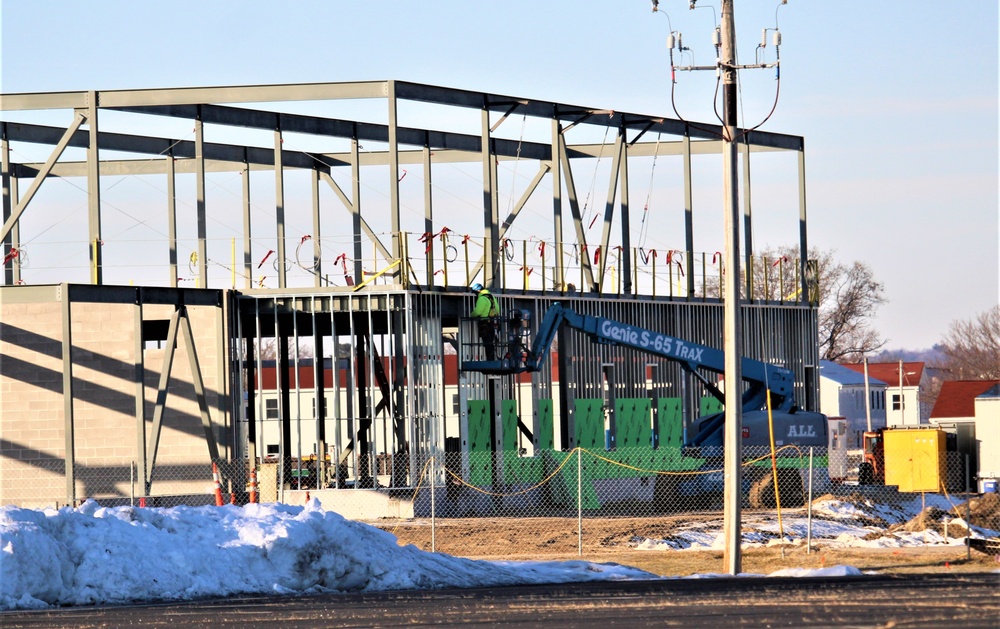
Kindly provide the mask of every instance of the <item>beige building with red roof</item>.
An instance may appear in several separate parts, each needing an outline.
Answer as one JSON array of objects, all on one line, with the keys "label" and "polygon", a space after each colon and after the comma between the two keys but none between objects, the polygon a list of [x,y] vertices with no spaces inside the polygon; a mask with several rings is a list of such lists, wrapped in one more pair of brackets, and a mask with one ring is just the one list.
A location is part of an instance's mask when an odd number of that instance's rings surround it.
[{"label": "beige building with red roof", "polygon": [[970,463],[979,492],[988,490],[990,486],[995,488],[1000,480],[1000,380],[977,380],[973,381],[944,381],[930,417],[930,422],[957,435],[957,451],[970,453]]}]

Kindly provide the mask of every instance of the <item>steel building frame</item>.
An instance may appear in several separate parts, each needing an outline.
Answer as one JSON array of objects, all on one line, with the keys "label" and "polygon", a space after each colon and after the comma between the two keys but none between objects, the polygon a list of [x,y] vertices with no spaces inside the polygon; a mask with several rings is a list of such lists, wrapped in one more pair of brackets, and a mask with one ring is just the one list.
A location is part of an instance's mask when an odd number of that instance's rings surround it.
[{"label": "steel building frame", "polygon": [[[458,332],[471,301],[464,287],[476,276],[499,295],[505,308],[524,308],[539,316],[554,299],[571,300],[584,312],[636,322],[708,345],[721,346],[721,301],[706,286],[706,270],[698,287],[692,180],[692,156],[722,154],[722,127],[667,118],[399,81],[69,92],[0,95],[0,148],[3,194],[4,292],[24,281],[16,253],[22,245],[21,221],[48,177],[81,178],[86,180],[91,284],[105,284],[101,196],[103,176],[154,175],[166,179],[167,285],[177,288],[179,275],[176,177],[195,175],[197,248],[190,260],[203,289],[228,287],[229,281],[209,274],[207,177],[218,172],[242,174],[243,257],[238,264],[246,282],[228,293],[234,459],[261,457],[257,427],[262,417],[262,341],[274,339],[282,459],[303,458],[291,450],[292,410],[315,423],[317,450],[351,458],[356,487],[374,463],[357,458],[373,454],[406,455],[393,462],[393,484],[411,484],[424,458],[443,451],[452,435],[445,429],[444,366],[449,334]],[[638,281],[638,249],[632,242],[628,176],[632,159],[672,155],[681,161],[685,242],[675,295],[672,266],[668,294],[657,290],[655,257],[651,285]],[[816,302],[813,272],[803,254],[791,271],[799,288],[792,297],[744,305],[747,356],[779,363],[795,371],[803,399],[810,408],[817,397]],[[572,447],[572,396],[649,392],[694,395],[674,365],[650,365],[612,348],[595,348],[568,335],[560,340],[561,447]],[[449,280],[449,252],[458,247],[445,241],[446,228],[434,217],[433,166],[456,163],[481,165],[482,254],[464,254],[465,273]],[[548,261],[542,248],[541,290],[530,287],[524,257],[521,276],[507,272],[508,230],[546,177],[551,182],[551,233],[539,239],[554,249]],[[327,436],[323,419],[332,413],[321,403],[308,415],[291,402],[303,389],[324,390],[323,368],[306,387],[299,381],[300,340],[306,339],[321,363],[327,343],[349,347],[349,367],[341,367],[335,353],[330,369],[347,377],[346,407],[332,410],[347,429]],[[250,172],[273,172],[277,288],[260,288],[253,279]],[[609,156],[611,163],[600,241],[588,243],[573,164]],[[299,249],[309,246],[304,236],[290,255],[286,225],[285,176],[290,170],[310,172],[312,260],[302,266]],[[748,130],[741,141],[742,153],[783,151],[797,154],[799,252],[808,252],[803,137]],[[476,130],[444,131],[398,124],[404,102],[480,113]],[[102,112],[128,113],[152,127],[155,120],[176,119],[192,122],[194,140],[108,130],[100,123]],[[354,99],[374,100],[382,123],[280,111],[308,101],[341,101]],[[505,216],[501,213],[497,162],[530,159],[538,169]],[[333,214],[319,203],[322,186],[337,197],[351,219],[337,224],[350,238],[352,251],[331,262],[321,249],[321,236],[330,231]],[[424,169],[422,228],[412,233],[403,228],[400,182],[410,164]],[[362,195],[362,170],[380,173],[389,202],[388,226],[374,224]],[[512,115],[541,121],[549,127],[547,141],[516,139],[499,131]],[[283,145],[289,134],[349,143],[347,151],[291,151]],[[538,400],[554,394],[551,373],[533,375],[529,408],[536,416],[521,432],[537,435]],[[18,113],[69,109],[73,118],[66,128],[11,120]],[[480,376],[466,375],[458,389],[460,416],[469,397],[487,398],[492,383]],[[11,161],[12,143],[52,146],[45,162]],[[581,124],[606,131],[604,143],[569,143],[567,133]],[[752,216],[749,199],[744,199],[745,268],[753,268]],[[257,135],[232,143],[205,141],[207,127]],[[363,264],[366,242],[378,253],[377,275],[366,271]],[[294,259],[312,278],[303,286],[287,275]],[[340,261],[347,286],[332,286],[327,275]],[[384,368],[387,387],[376,405],[376,371]],[[85,150],[84,161],[59,161],[69,148]],[[610,361],[621,365],[612,382],[599,366]],[[513,380],[500,383],[500,395],[520,395]],[[340,186],[332,174],[350,171],[350,189]],[[377,439],[373,421],[384,414],[384,438]],[[752,300],[755,288],[749,272],[743,289]],[[749,159],[744,159],[744,181],[750,183]],[[270,133],[271,146],[252,141]],[[615,266],[608,264],[612,250],[619,250]],[[340,487],[339,460],[333,477]]]}]

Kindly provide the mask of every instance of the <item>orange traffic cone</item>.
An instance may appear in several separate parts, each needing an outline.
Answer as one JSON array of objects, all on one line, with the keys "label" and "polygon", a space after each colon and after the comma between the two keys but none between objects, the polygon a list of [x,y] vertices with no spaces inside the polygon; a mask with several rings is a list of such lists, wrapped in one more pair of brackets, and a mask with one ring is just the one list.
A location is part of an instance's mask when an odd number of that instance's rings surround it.
[{"label": "orange traffic cone", "polygon": [[250,478],[249,501],[251,503],[258,503],[257,487],[257,478],[255,469],[250,470]]},{"label": "orange traffic cone", "polygon": [[220,476],[216,463],[213,462],[212,466],[213,470],[214,488],[215,500],[216,506],[223,506],[224,502],[222,492]]}]

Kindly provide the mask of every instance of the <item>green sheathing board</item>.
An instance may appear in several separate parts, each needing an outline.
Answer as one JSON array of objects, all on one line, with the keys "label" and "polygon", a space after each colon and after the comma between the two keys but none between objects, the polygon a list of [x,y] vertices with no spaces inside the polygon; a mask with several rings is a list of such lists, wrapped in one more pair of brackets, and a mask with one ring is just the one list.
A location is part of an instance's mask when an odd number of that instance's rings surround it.
[{"label": "green sheathing board", "polygon": [[724,406],[721,401],[720,401],[714,397],[707,396],[700,398],[700,413],[699,417],[723,412]]},{"label": "green sheathing board", "polygon": [[574,417],[577,446],[586,449],[598,449],[603,451],[605,449],[604,406],[604,398],[576,398],[574,402]]},{"label": "green sheathing board", "polygon": [[538,420],[538,424],[537,428],[538,432],[535,436],[538,448],[545,449],[552,449],[554,445],[553,416],[553,401],[550,399],[540,399],[537,406]]},{"label": "green sheathing board", "polygon": [[620,398],[615,401],[616,436],[615,443],[616,448],[652,448],[651,401],[647,398]]},{"label": "green sheathing board", "polygon": [[490,414],[488,400],[468,400],[468,435],[467,450],[470,469],[469,474],[469,483],[475,486],[491,485],[492,480],[491,468],[493,459],[491,448]]},{"label": "green sheathing board", "polygon": [[681,448],[683,441],[683,419],[681,407],[681,399],[674,397],[665,397],[657,399],[657,411],[659,434],[659,447],[664,448]]},{"label": "green sheathing board", "polygon": [[503,450],[506,452],[512,452],[516,453],[518,440],[518,425],[517,400],[502,400],[501,406],[503,433]]}]

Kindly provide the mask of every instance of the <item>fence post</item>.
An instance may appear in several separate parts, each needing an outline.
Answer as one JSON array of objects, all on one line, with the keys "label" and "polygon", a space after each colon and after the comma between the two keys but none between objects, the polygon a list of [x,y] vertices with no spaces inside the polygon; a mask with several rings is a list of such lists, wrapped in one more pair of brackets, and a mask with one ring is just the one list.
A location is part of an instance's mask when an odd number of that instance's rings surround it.
[{"label": "fence post", "polygon": [[578,512],[578,555],[582,557],[582,448],[578,447],[577,449],[578,457],[578,490],[577,494]]},{"label": "fence post", "polygon": [[431,484],[431,530],[432,534],[431,553],[436,552],[436,481],[435,458],[432,455],[430,468]]},{"label": "fence post", "polygon": [[969,455],[965,454],[966,482],[966,517],[967,535],[966,537],[967,561],[971,560],[971,538],[972,534],[971,527],[971,510],[970,506],[971,500],[971,493],[970,472],[971,474]]},{"label": "fence post", "polygon": [[813,469],[813,447],[810,447],[809,452],[809,469],[807,499],[807,554],[811,554],[812,520]]}]

